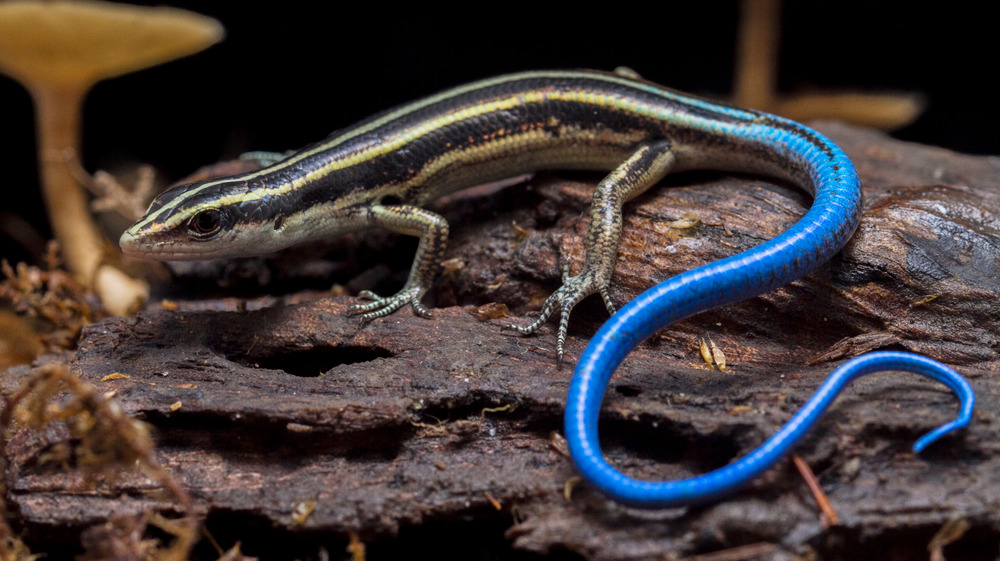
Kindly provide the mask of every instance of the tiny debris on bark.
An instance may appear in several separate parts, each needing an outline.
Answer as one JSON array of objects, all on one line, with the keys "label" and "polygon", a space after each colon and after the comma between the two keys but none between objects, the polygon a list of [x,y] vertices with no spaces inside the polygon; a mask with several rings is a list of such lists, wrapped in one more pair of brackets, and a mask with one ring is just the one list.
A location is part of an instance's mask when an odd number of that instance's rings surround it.
[{"label": "tiny debris on bark", "polygon": [[[154,301],[137,317],[105,319],[86,328],[70,365],[101,390],[113,391],[121,408],[155,426],[158,458],[190,493],[214,535],[241,541],[247,554],[269,559],[315,558],[317,549],[277,547],[274,543],[345,544],[352,535],[367,543],[369,556],[431,546],[440,558],[473,558],[485,551],[503,559],[532,554],[599,560],[673,559],[732,549],[737,557],[924,558],[933,533],[954,518],[966,519],[972,530],[945,550],[961,559],[994,559],[1000,537],[1000,447],[997,433],[1000,272],[1000,160],[900,142],[867,130],[822,123],[817,127],[842,147],[858,166],[865,189],[865,212],[859,231],[843,252],[811,276],[742,303],[715,309],[669,327],[630,355],[611,381],[603,406],[601,433],[606,455],[624,472],[647,479],[679,479],[723,466],[758,445],[789,418],[839,362],[874,349],[907,349],[951,364],[968,377],[978,396],[974,426],[915,457],[909,449],[916,437],[956,415],[957,402],[945,387],[911,375],[890,373],[864,378],[848,390],[796,451],[814,469],[840,520],[826,528],[812,497],[790,463],[783,463],[739,493],[704,506],[648,512],[615,505],[582,483],[566,486],[576,473],[559,445],[564,401],[573,366],[556,367],[552,326],[531,337],[517,337],[503,325],[528,322],[539,303],[558,286],[564,261],[576,273],[583,264],[587,206],[596,174],[539,174],[524,184],[464,194],[435,207],[453,224],[447,267],[426,302],[437,304],[431,321],[404,310],[364,325],[347,313],[354,299],[314,290],[267,296],[272,285],[295,279],[389,292],[405,276],[414,247],[408,239],[381,234],[261,260],[237,275],[236,296],[196,299],[175,288],[170,306]],[[670,275],[743,251],[777,235],[802,216],[811,199],[798,189],[756,177],[702,172],[677,174],[626,207],[626,222],[611,296],[620,305]],[[159,499],[149,480],[135,475],[81,493],[78,478],[37,462],[51,436],[14,438],[9,444],[8,501],[30,543],[79,543],[79,532],[121,512],[140,512]],[[566,351],[576,357],[606,315],[598,297],[577,307]],[[712,340],[726,359],[725,373],[706,365],[698,352],[701,339]],[[248,266],[228,264],[185,270],[189,281]],[[14,367],[3,382],[8,391],[30,370]],[[511,314],[470,311],[492,303],[506,304]]]}]

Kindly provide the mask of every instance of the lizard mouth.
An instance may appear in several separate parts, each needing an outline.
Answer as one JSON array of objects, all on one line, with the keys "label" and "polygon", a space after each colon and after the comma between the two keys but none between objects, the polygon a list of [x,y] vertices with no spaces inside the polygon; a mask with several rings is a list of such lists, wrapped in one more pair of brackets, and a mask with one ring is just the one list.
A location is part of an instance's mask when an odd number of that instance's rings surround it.
[{"label": "lizard mouth", "polygon": [[176,243],[168,241],[152,241],[148,236],[130,229],[124,232],[119,239],[119,244],[124,255],[129,257],[143,259],[163,261],[185,261],[209,259],[204,252],[198,251],[190,247],[179,247]]}]

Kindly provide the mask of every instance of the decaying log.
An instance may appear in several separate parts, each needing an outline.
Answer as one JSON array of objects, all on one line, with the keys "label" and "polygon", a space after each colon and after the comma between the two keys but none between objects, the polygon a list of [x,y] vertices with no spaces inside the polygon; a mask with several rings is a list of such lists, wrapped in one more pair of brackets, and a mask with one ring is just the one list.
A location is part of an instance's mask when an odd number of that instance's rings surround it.
[{"label": "decaying log", "polygon": [[[603,407],[602,438],[608,458],[634,476],[663,479],[689,477],[726,464],[764,441],[802,404],[836,363],[869,350],[889,348],[917,351],[955,366],[971,380],[979,399],[975,425],[915,457],[908,449],[917,436],[954,416],[957,402],[943,386],[899,373],[865,377],[843,396],[797,452],[813,467],[839,516],[839,525],[825,527],[812,497],[790,463],[778,467],[744,490],[711,505],[655,512],[622,508],[580,483],[563,495],[574,472],[560,445],[561,413],[572,368],[555,366],[553,328],[524,339],[501,329],[507,322],[521,322],[557,286],[564,258],[575,272],[582,265],[586,207],[596,175],[542,174],[519,186],[454,198],[437,207],[453,223],[449,266],[429,299],[437,304],[432,321],[405,310],[363,326],[346,312],[353,298],[319,293],[178,301],[177,310],[152,304],[136,317],[109,319],[87,327],[71,366],[156,430],[159,458],[190,491],[213,533],[244,542],[243,551],[269,559],[316,556],[315,544],[341,543],[352,532],[368,543],[371,558],[421,547],[442,558],[475,558],[484,550],[505,558],[528,552],[597,560],[670,559],[744,546],[766,558],[785,559],[814,552],[822,558],[924,558],[933,532],[952,518],[965,518],[973,528],[951,548],[992,558],[1000,533],[1000,440],[997,433],[1000,294],[1000,159],[964,156],[834,124],[818,125],[855,160],[865,185],[866,209],[860,230],[846,249],[819,272],[769,294],[705,313],[670,327],[630,355],[613,379]],[[809,203],[807,194],[760,178],[703,172],[678,174],[629,206],[612,296],[619,304],[673,274],[756,245],[794,224]],[[52,435],[15,438],[9,446],[8,498],[30,540],[75,540],[79,531],[118,511],[138,511],[162,499],[150,482],[136,475],[84,493],[77,478],[36,462]],[[270,279],[320,269],[354,290],[406,275],[409,241],[378,235],[377,242],[403,249],[379,254],[357,235],[336,253],[355,268],[305,261],[266,269]],[[566,350],[575,357],[606,316],[598,297],[575,312]],[[697,349],[709,337],[727,356],[725,373],[706,367]],[[478,319],[469,310],[494,301],[511,306],[510,318]],[[701,223],[684,229],[669,223],[694,212]],[[12,369],[5,384],[13,385],[28,369]],[[305,503],[315,507],[308,516],[293,516]],[[100,381],[116,371],[129,377]]]}]

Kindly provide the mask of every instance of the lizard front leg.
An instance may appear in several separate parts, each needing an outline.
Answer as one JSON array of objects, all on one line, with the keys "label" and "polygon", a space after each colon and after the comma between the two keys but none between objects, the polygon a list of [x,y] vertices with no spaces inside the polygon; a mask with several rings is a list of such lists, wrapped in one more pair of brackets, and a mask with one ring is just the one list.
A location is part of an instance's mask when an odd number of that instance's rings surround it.
[{"label": "lizard front leg", "polygon": [[558,309],[560,317],[556,348],[559,362],[562,361],[570,314],[575,305],[584,298],[596,292],[601,294],[609,313],[614,314],[615,308],[608,291],[616,259],[622,227],[622,208],[624,204],[660,181],[672,169],[675,159],[669,141],[661,140],[643,144],[623,163],[600,182],[594,191],[586,242],[586,258],[583,270],[575,276],[564,275],[562,286],[545,301],[538,319],[529,325],[522,327],[514,325],[509,327],[525,335],[533,333]]},{"label": "lizard front leg", "polygon": [[433,316],[420,301],[435,279],[440,269],[449,231],[448,224],[442,216],[422,208],[408,205],[375,205],[370,209],[368,218],[371,225],[382,227],[394,232],[420,237],[420,241],[407,282],[401,290],[393,296],[382,297],[366,290],[359,293],[360,297],[372,300],[372,302],[351,306],[351,313],[360,313],[362,321],[365,322],[388,315],[408,303],[418,315],[427,318]]}]

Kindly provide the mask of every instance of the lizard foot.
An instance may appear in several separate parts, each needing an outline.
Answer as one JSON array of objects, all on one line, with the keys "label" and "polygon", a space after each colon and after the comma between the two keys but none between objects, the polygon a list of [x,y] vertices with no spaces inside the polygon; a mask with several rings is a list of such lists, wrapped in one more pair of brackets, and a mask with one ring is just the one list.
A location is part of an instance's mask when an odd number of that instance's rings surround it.
[{"label": "lizard foot", "polygon": [[591,294],[600,293],[608,310],[612,314],[616,311],[608,291],[607,281],[602,282],[597,274],[585,272],[571,278],[564,275],[563,285],[547,298],[537,320],[527,326],[507,325],[506,328],[514,330],[523,335],[529,335],[538,330],[558,308],[560,314],[556,351],[559,364],[562,363],[570,313],[576,304]]},{"label": "lizard foot", "polygon": [[372,320],[389,315],[405,305],[410,304],[416,314],[425,318],[431,318],[433,314],[419,301],[425,291],[419,286],[407,286],[394,295],[387,297],[382,297],[368,290],[361,291],[358,296],[363,299],[372,300],[368,303],[352,305],[350,309],[350,314],[361,314],[362,323],[366,323]]}]

